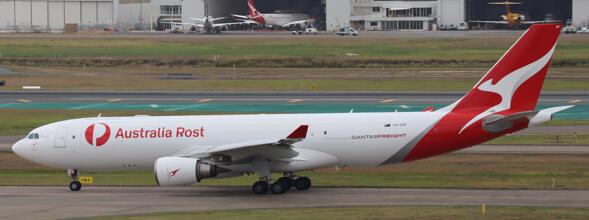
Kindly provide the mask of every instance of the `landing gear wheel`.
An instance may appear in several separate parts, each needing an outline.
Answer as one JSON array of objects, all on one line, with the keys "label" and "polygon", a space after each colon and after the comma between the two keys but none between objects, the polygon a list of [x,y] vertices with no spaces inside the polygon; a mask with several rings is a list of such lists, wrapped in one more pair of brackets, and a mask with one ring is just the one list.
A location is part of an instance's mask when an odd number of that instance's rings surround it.
[{"label": "landing gear wheel", "polygon": [[69,186],[70,190],[73,191],[79,191],[82,187],[82,186],[81,182],[77,181],[77,180],[73,181],[69,184]]},{"label": "landing gear wheel", "polygon": [[255,183],[254,183],[252,187],[252,192],[253,190],[254,194],[266,194],[268,191],[268,183],[264,181],[259,181]]},{"label": "landing gear wheel", "polygon": [[283,176],[285,177],[281,177],[275,182],[281,182],[285,183],[286,187],[287,185],[287,190],[291,188],[292,186],[293,188],[294,182],[291,177]]},{"label": "landing gear wheel", "polygon": [[300,177],[295,180],[295,187],[299,190],[308,190],[311,186],[311,180],[307,177]]},{"label": "landing gear wheel", "polygon": [[288,182],[291,180],[284,181],[284,180],[282,181],[277,181],[273,184],[272,185],[271,189],[273,194],[283,194],[287,192],[289,188],[290,183]]}]

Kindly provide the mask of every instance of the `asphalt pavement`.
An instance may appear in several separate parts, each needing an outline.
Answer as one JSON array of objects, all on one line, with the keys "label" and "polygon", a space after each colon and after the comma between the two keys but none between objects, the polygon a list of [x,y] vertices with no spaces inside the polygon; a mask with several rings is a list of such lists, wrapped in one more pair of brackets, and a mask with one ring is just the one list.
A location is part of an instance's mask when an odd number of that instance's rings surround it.
[{"label": "asphalt pavement", "polygon": [[66,186],[2,186],[0,190],[0,219],[49,219],[76,218],[98,216],[185,211],[205,211],[212,210],[310,207],[365,206],[388,205],[456,205],[479,206],[483,203],[490,206],[543,206],[566,207],[589,207],[589,190],[505,190],[467,189],[420,189],[386,188],[316,187],[306,191],[292,190],[282,195],[254,195],[247,186],[231,187],[220,186],[178,187],[165,188],[161,187],[103,186],[86,186],[79,192],[70,192]]},{"label": "asphalt pavement", "polygon": [[[443,92],[439,91],[425,92],[354,92],[334,91],[324,92],[286,91],[282,92],[278,91],[196,91],[192,92],[170,91],[0,91],[0,103],[9,103],[24,99],[34,102],[70,102],[74,101],[87,102],[102,102],[115,100],[134,103],[141,102],[161,102],[168,103],[205,100],[219,102],[274,102],[298,100],[299,98],[302,102],[341,103],[371,103],[384,101],[397,102],[435,104],[446,104],[456,100],[465,94],[462,92]],[[589,92],[583,91],[570,91],[566,92],[542,92],[539,103],[562,104],[572,104],[579,103],[589,100]]]}]

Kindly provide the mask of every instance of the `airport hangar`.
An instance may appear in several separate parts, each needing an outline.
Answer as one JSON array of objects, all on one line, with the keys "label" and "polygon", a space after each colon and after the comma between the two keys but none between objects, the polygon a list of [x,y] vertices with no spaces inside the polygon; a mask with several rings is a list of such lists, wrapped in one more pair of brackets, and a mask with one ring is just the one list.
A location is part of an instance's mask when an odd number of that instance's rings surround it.
[{"label": "airport hangar", "polygon": [[[247,5],[246,0],[80,0],[0,0],[0,30],[17,31],[63,31],[67,23],[77,24],[80,30],[110,28],[120,30],[141,30],[164,29],[170,25],[165,22],[179,22],[192,23],[191,17],[202,17],[206,14],[217,17],[225,17],[232,13],[237,14],[246,14]],[[362,30],[431,30],[441,26],[456,26],[472,20],[497,20],[506,10],[501,6],[487,4],[496,0],[256,0],[256,6],[259,11],[268,13],[279,10],[283,11],[307,13],[317,20],[316,25],[323,29],[330,31],[346,26],[352,26]],[[543,20],[549,14],[556,19],[566,21],[570,19],[575,26],[589,26],[589,1],[583,0],[517,0],[524,4],[514,6],[512,11],[523,12],[529,20]]]}]

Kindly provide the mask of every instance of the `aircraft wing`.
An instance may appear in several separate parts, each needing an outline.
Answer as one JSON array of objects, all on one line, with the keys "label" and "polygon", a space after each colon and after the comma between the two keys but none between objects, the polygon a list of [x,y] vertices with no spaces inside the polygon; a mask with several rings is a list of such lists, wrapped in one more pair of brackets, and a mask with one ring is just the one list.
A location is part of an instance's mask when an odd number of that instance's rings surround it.
[{"label": "aircraft wing", "polygon": [[562,21],[558,20],[548,20],[544,21],[522,21],[521,24],[536,24],[553,23],[562,23]]},{"label": "aircraft wing", "polygon": [[283,25],[281,26],[283,27],[289,27],[295,25],[306,25],[308,23],[314,21],[311,19],[307,20],[294,21]]},{"label": "aircraft wing", "polygon": [[196,24],[192,23],[188,23],[174,22],[161,22],[159,23],[164,23],[176,25],[193,25],[193,26]]},{"label": "aircraft wing", "polygon": [[192,157],[204,157],[218,155],[223,155],[232,157],[233,161],[255,156],[262,156],[266,158],[277,159],[288,159],[293,158],[299,155],[299,153],[292,149],[292,145],[297,142],[304,140],[306,137],[308,129],[308,125],[301,125],[290,134],[284,138],[280,138],[274,139],[249,141],[216,146],[209,146],[193,147],[181,150],[175,154],[175,156]]},{"label": "aircraft wing", "polygon": [[496,24],[508,24],[508,22],[504,21],[470,21],[468,22],[475,23],[481,23]]},{"label": "aircraft wing", "polygon": [[189,18],[189,19],[201,22],[205,22],[206,18],[196,18],[193,17]]},{"label": "aircraft wing", "polygon": [[218,18],[214,18],[210,19],[210,21],[215,22],[216,21],[225,19],[227,17],[220,17]]},{"label": "aircraft wing", "polygon": [[231,15],[231,16],[238,19],[249,20],[248,16],[244,15],[229,14]]},{"label": "aircraft wing", "polygon": [[249,20],[244,20],[246,21],[238,22],[222,23],[215,23],[211,25],[214,27],[227,26],[231,25],[235,25],[252,24],[258,24],[257,22]]}]

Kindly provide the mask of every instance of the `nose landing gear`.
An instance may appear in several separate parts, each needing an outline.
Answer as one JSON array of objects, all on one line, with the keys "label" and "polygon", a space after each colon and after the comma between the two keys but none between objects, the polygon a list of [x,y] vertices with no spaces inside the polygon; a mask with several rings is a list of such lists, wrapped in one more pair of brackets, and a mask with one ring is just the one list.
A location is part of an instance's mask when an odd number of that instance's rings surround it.
[{"label": "nose landing gear", "polygon": [[68,177],[72,180],[71,181],[69,185],[69,189],[72,191],[79,191],[82,187],[82,185],[78,178],[79,176],[79,171],[75,169],[68,169],[67,172]]}]

